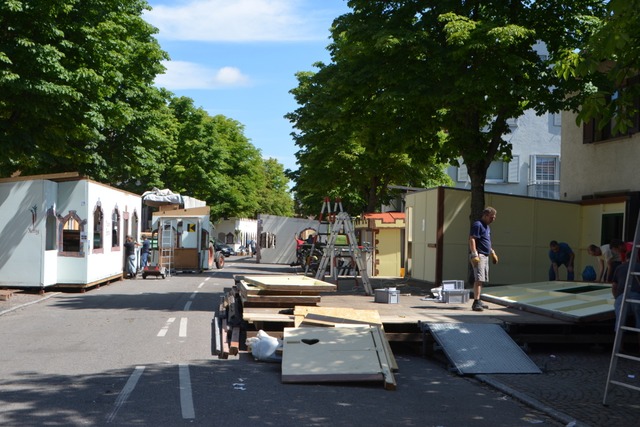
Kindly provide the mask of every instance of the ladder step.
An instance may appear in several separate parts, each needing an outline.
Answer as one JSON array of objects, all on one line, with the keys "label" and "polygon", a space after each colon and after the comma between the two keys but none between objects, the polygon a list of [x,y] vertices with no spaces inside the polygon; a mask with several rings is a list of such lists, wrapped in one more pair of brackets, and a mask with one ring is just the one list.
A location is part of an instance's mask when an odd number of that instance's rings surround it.
[{"label": "ladder step", "polygon": [[620,386],[638,391],[640,391],[640,387],[627,383],[620,382],[620,381],[613,380],[609,382],[612,384],[614,384]]},{"label": "ladder step", "polygon": [[615,353],[615,354],[617,357],[635,361],[640,362],[640,357],[633,355],[617,352],[619,353]]}]

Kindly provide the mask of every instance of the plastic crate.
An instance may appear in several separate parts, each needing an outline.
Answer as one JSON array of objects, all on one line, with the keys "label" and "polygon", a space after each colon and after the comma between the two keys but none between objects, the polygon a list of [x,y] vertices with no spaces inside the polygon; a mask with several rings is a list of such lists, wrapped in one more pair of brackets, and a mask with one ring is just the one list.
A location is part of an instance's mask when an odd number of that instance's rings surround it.
[{"label": "plastic crate", "polygon": [[393,288],[386,288],[382,289],[374,289],[374,301],[378,303],[397,304],[399,301],[399,297],[400,291]]},{"label": "plastic crate", "polygon": [[469,301],[469,296],[470,290],[466,289],[456,289],[452,290],[442,290],[442,301],[445,303],[465,303]]},{"label": "plastic crate", "polygon": [[464,281],[462,280],[445,280],[443,281],[442,282],[442,290],[460,290],[464,289]]}]

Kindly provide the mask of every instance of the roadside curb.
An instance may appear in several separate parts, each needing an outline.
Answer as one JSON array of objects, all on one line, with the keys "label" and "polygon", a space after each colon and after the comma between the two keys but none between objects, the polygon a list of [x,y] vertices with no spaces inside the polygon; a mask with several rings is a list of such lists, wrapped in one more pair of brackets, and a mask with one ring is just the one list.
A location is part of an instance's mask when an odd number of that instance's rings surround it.
[{"label": "roadside curb", "polygon": [[515,399],[541,412],[558,421],[563,423],[568,427],[589,427],[589,425],[577,420],[569,415],[550,407],[526,394],[516,390],[509,386],[488,375],[476,375],[475,377],[478,381],[498,390]]},{"label": "roadside curb", "polygon": [[56,292],[49,295],[47,295],[37,300],[21,304],[2,311],[0,311],[0,316],[21,308],[44,301],[57,295],[61,293],[60,292]]}]

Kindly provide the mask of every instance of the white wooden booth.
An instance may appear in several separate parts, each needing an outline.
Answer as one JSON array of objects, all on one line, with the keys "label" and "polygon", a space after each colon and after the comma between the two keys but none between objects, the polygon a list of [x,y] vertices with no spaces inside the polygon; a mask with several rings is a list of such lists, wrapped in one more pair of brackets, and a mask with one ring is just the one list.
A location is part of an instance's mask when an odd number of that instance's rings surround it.
[{"label": "white wooden booth", "polygon": [[84,286],[100,283],[123,276],[124,252],[123,244],[127,235],[131,235],[138,241],[141,200],[139,195],[124,191],[81,177],[76,173],[57,174],[0,179],[0,286],[22,288],[43,288],[55,285],[69,285]]}]

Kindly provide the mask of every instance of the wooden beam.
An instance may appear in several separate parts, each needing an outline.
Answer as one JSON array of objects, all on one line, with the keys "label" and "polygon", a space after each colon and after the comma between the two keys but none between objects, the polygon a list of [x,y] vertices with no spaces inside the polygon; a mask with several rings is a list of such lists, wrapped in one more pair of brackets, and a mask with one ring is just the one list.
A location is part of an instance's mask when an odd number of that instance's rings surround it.
[{"label": "wooden beam", "polygon": [[233,330],[232,331],[231,338],[229,346],[229,354],[232,355],[237,355],[239,351],[240,327],[236,326],[231,329]]}]

